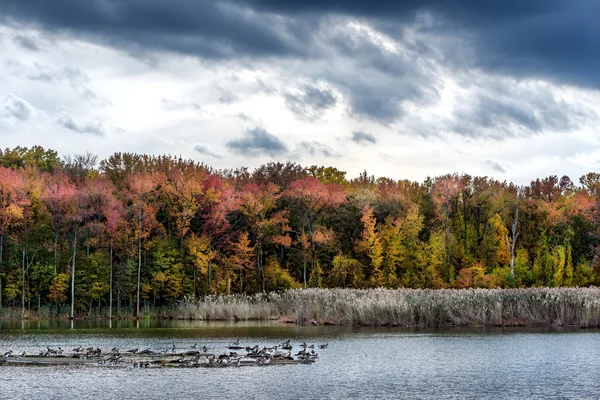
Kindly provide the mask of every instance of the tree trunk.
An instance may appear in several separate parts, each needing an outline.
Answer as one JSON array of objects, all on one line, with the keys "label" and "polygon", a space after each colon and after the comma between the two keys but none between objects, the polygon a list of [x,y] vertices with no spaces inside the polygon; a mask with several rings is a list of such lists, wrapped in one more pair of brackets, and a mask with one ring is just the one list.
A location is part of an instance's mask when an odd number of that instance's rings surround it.
[{"label": "tree trunk", "polygon": [[450,227],[449,210],[449,206],[448,204],[445,213],[446,229],[445,238],[446,264],[450,264],[450,254],[449,250],[450,240]]},{"label": "tree trunk", "polygon": [[21,318],[25,318],[25,276],[26,256],[26,250],[24,246],[22,249],[22,300],[22,313]]},{"label": "tree trunk", "polygon": [[109,319],[112,319],[113,297],[113,240],[111,236],[110,241],[110,274],[109,281],[110,279],[109,286]]},{"label": "tree trunk", "polygon": [[262,241],[258,239],[257,244],[257,265],[259,276],[262,282],[262,291],[265,292],[265,279],[263,266],[262,259]]},{"label": "tree trunk", "polygon": [[515,252],[517,239],[519,234],[517,231],[517,227],[519,215],[519,210],[520,204],[522,197],[522,190],[520,187],[517,192],[517,200],[515,212],[515,217],[511,227],[512,241],[510,243],[508,233],[506,236],[506,240],[507,246],[510,256],[510,273],[513,280],[515,275],[514,272]]},{"label": "tree trunk", "polygon": [[71,275],[71,312],[70,319],[74,319],[74,315],[75,285],[76,260],[76,255],[77,233],[77,226],[74,227],[73,246],[72,268]]},{"label": "tree trunk", "polygon": [[141,275],[142,253],[142,243],[141,232],[140,235],[138,239],[138,259],[137,282],[137,295],[136,314],[136,318],[140,319],[140,289]]},{"label": "tree trunk", "polygon": [[[305,243],[302,243],[303,263],[303,279],[304,287],[306,290],[307,286],[307,267],[306,250],[304,244]],[[305,227],[303,223],[302,230],[302,235],[304,241],[305,235]]]},{"label": "tree trunk", "polygon": [[463,198],[463,228],[464,232],[463,243],[463,248],[464,254],[468,254],[468,228],[467,211],[468,209],[467,200],[463,190],[462,196]]},{"label": "tree trunk", "polygon": [[211,294],[211,264],[209,261],[208,266],[208,294]]},{"label": "tree trunk", "polygon": [[54,256],[54,276],[58,275],[57,274],[57,256],[58,236],[58,228],[55,229],[54,242],[53,248]]}]

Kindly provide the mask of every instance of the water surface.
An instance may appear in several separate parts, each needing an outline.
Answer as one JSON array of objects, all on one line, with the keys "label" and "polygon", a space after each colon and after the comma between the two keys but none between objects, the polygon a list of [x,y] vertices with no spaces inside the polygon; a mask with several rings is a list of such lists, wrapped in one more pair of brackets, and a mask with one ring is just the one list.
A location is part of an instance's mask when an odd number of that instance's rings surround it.
[{"label": "water surface", "polygon": [[597,366],[600,361],[600,331],[550,328],[530,329],[495,329],[483,328],[425,329],[301,326],[272,323],[213,323],[178,321],[115,321],[110,328],[107,321],[75,321],[72,329],[68,321],[1,322],[0,327],[0,351],[12,350],[36,354],[48,345],[69,350],[78,346],[93,346],[109,350],[115,346],[123,349],[135,347],[166,351],[175,343],[178,349],[189,349],[195,343],[208,346],[213,352],[223,352],[228,344],[239,338],[243,344],[274,345],[290,338],[297,347],[303,341],[329,344],[328,349],[318,350],[320,358],[315,364],[214,369],[204,368],[178,369],[137,369],[128,367],[76,366],[0,366],[0,399],[62,399],[66,398],[97,399],[143,398],[148,399],[200,398],[297,399],[397,398],[416,399],[500,399],[597,398],[600,391],[600,373]]}]

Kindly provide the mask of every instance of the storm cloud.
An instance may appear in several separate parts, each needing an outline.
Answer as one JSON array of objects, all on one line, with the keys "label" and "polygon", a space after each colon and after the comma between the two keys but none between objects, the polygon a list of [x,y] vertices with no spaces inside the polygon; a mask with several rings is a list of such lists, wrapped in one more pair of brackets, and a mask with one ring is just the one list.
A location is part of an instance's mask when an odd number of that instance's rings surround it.
[{"label": "storm cloud", "polygon": [[132,0],[125,2],[117,0],[93,0],[82,2],[75,0],[55,0],[48,2],[41,0],[0,0],[0,6],[5,22],[9,18],[24,23],[36,25],[53,32],[68,32],[102,43],[135,52],[142,49],[171,51],[211,58],[228,58],[247,55],[261,56],[302,54],[307,37],[303,29],[298,29],[293,23],[268,12],[264,13],[258,12],[236,2],[219,2],[208,0]]},{"label": "storm cloud", "polygon": [[[474,50],[476,66],[522,77],[533,76],[581,86],[600,87],[600,77],[596,72],[600,67],[600,24],[595,20],[600,13],[600,3],[592,1],[551,0],[461,1],[432,0],[414,1],[381,0],[375,5],[369,0],[280,2],[273,0],[235,0],[218,2],[210,0],[133,0],[125,2],[114,0],[94,0],[83,2],[72,0],[0,0],[4,18],[28,24],[34,24],[51,31],[72,32],[109,45],[132,49],[136,48],[159,49],[213,58],[280,56],[301,57],[319,54],[317,41],[313,34],[318,24],[334,15],[368,21],[397,37],[405,26],[424,14],[432,15],[435,21],[420,28],[430,34],[462,36]],[[453,52],[447,51],[443,58],[461,65],[465,60],[453,60]]]}]

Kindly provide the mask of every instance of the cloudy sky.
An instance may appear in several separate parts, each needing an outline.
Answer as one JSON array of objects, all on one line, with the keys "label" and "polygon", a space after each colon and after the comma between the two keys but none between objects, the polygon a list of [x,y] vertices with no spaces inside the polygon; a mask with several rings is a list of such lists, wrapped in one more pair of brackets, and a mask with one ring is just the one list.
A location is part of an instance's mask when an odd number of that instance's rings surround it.
[{"label": "cloudy sky", "polygon": [[294,1],[262,0],[0,0],[0,147],[42,145],[63,155],[91,151],[103,158],[117,151],[185,156],[219,168],[254,167],[271,160],[338,167],[352,177],[365,170],[377,176],[421,181],[427,177],[456,171],[524,184],[537,177],[566,174],[575,180],[588,171],[600,169],[600,23],[600,2],[593,0],[316,0]]}]

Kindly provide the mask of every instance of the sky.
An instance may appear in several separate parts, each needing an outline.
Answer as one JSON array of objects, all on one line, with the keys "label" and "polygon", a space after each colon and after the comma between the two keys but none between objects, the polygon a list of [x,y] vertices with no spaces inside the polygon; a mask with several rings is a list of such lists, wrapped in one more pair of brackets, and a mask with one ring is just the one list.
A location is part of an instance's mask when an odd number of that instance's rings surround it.
[{"label": "sky", "polygon": [[551,175],[569,175],[573,180],[600,167],[600,23],[600,0],[316,0],[294,1],[260,0],[0,0],[0,147],[41,145],[65,155],[91,152],[105,158],[116,152],[181,155],[218,168],[255,167],[271,161],[290,161],[305,165],[334,166],[353,178],[363,171],[376,176],[419,181],[447,173],[464,173],[522,184]]}]

